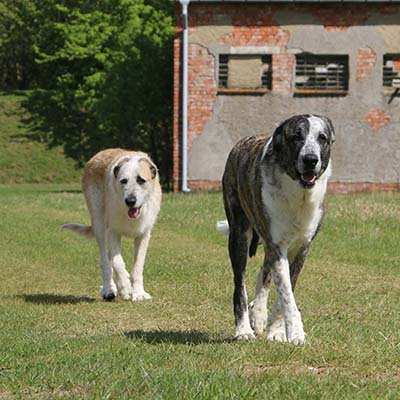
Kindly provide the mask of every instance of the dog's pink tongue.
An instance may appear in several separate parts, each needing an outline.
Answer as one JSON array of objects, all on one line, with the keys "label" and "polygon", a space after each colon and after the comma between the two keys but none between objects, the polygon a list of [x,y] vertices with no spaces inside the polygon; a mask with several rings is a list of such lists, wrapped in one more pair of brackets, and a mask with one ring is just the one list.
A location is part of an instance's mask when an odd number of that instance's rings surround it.
[{"label": "dog's pink tongue", "polygon": [[314,173],[310,173],[308,174],[304,174],[303,177],[304,180],[309,183],[314,183],[314,182],[316,179],[316,175],[312,174]]},{"label": "dog's pink tongue", "polygon": [[137,208],[133,207],[128,210],[128,214],[129,218],[135,219],[139,216],[140,210],[140,208]]}]

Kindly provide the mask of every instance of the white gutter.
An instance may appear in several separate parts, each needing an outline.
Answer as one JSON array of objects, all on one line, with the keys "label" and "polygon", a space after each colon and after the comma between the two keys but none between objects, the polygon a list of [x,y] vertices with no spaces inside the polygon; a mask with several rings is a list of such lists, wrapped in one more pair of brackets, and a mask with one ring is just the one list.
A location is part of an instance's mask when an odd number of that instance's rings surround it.
[{"label": "white gutter", "polygon": [[182,99],[182,183],[181,192],[191,192],[187,185],[188,183],[188,135],[188,6],[191,0],[179,0],[182,6],[183,30],[183,56]]}]

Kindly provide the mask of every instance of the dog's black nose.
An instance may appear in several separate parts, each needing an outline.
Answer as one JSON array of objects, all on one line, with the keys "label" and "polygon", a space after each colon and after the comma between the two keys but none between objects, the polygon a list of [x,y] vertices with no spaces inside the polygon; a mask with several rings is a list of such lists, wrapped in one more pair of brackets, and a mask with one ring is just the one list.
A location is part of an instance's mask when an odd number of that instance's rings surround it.
[{"label": "dog's black nose", "polygon": [[132,195],[128,197],[125,200],[126,205],[129,207],[134,207],[136,203],[137,199],[136,196]]},{"label": "dog's black nose", "polygon": [[314,154],[310,153],[312,154],[307,154],[303,156],[303,162],[306,169],[313,169],[317,164],[319,160],[318,156]]}]

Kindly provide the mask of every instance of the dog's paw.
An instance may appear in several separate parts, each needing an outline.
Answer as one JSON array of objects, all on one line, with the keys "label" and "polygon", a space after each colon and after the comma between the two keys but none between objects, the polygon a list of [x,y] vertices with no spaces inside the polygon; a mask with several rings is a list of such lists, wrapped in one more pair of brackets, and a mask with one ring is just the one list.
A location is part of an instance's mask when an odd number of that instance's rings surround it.
[{"label": "dog's paw", "polygon": [[267,313],[266,309],[261,309],[261,308],[254,305],[254,301],[249,304],[249,314],[250,324],[256,335],[258,335],[262,334],[266,327],[267,323]]},{"label": "dog's paw", "polygon": [[115,286],[111,286],[107,287],[101,286],[100,289],[100,293],[104,301],[111,301],[115,299],[117,295],[117,289]]},{"label": "dog's paw", "polygon": [[132,288],[128,286],[129,287],[123,287],[118,289],[118,295],[124,300],[131,300],[132,296]]},{"label": "dog's paw", "polygon": [[237,334],[234,336],[234,340],[237,341],[252,341],[256,339],[256,337],[253,332],[248,332],[250,333]]},{"label": "dog's paw", "polygon": [[148,300],[152,299],[152,296],[148,293],[144,291],[133,291],[132,296],[132,301],[139,301]]},{"label": "dog's paw", "polygon": [[292,321],[287,322],[286,325],[287,337],[287,341],[295,345],[300,345],[298,346],[304,345],[305,341],[305,335],[302,322],[301,320],[300,313],[298,317],[297,317]]},{"label": "dog's paw", "polygon": [[305,334],[303,329],[302,328],[295,331],[289,332],[288,331],[288,336],[287,340],[288,342],[298,346],[301,346],[305,344]]},{"label": "dog's paw", "polygon": [[267,341],[287,342],[286,330],[285,323],[283,317],[278,317],[280,318],[275,319],[267,329]]},{"label": "dog's paw", "polygon": [[256,336],[255,336],[253,331],[250,326],[245,327],[241,326],[239,327],[237,327],[235,337],[234,335],[234,340],[237,341],[251,341],[256,339]]}]

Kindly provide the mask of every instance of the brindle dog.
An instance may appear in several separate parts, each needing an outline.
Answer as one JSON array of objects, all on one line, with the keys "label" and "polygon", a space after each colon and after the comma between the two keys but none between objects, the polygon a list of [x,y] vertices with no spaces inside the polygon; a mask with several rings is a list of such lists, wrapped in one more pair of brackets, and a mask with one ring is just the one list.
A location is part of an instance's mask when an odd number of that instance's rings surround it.
[{"label": "brindle dog", "polygon": [[[268,340],[285,341],[300,345],[304,343],[305,337],[301,316],[296,304],[293,292],[299,274],[302,268],[311,242],[319,229],[323,215],[323,203],[328,181],[331,171],[330,160],[331,146],[334,141],[334,130],[331,122],[327,117],[308,115],[300,115],[289,118],[278,127],[271,138],[260,136],[247,137],[239,141],[230,152],[223,177],[223,194],[225,210],[229,227],[229,252],[234,275],[234,292],[233,299],[236,328],[235,338],[241,340],[253,339],[267,327],[267,336]],[[253,256],[256,251],[259,241],[264,244],[265,258],[257,279],[255,300],[248,306],[245,282],[245,272],[248,255]],[[278,297],[271,314],[267,317],[267,300],[271,279],[276,284]]]}]

